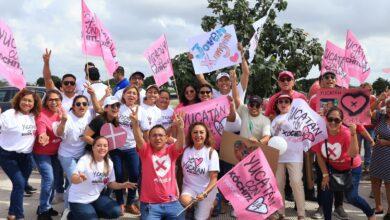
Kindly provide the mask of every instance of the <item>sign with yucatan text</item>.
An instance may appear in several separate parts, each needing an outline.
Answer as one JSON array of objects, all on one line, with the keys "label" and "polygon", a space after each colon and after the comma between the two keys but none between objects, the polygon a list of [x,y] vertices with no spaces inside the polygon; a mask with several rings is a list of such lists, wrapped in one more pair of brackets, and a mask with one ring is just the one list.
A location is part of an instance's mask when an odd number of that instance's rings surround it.
[{"label": "sign with yucatan text", "polygon": [[238,49],[237,44],[238,43],[236,34],[235,29],[233,25],[217,28],[209,32],[193,37],[188,40],[189,50],[193,57],[192,61],[194,69],[196,74],[206,73],[214,71],[223,68],[235,65],[241,63],[242,59],[241,54]]},{"label": "sign with yucatan text", "polygon": [[341,48],[329,41],[327,41],[326,44],[325,52],[322,58],[321,71],[321,75],[322,75],[327,72],[333,72],[336,76],[336,83],[337,85],[345,88],[349,88],[350,78],[346,71],[345,54],[345,50]]}]

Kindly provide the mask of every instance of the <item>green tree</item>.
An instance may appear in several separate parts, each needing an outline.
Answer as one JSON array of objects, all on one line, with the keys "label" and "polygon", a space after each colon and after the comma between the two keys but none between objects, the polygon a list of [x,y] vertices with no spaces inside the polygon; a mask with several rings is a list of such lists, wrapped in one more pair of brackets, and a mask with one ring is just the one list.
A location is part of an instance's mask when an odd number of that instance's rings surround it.
[{"label": "green tree", "polygon": [[[52,79],[56,87],[59,89],[61,85],[61,80],[58,76],[52,75]],[[43,77],[41,77],[37,79],[36,84],[38,86],[44,87],[45,86]]]},{"label": "green tree", "polygon": [[5,81],[1,80],[0,81],[0,87],[4,87],[9,85],[7,81],[3,80]]},{"label": "green tree", "polygon": [[376,95],[379,95],[380,94],[388,88],[390,87],[390,83],[389,81],[384,79],[380,77],[378,79],[374,81],[372,85],[373,89],[374,90]]}]

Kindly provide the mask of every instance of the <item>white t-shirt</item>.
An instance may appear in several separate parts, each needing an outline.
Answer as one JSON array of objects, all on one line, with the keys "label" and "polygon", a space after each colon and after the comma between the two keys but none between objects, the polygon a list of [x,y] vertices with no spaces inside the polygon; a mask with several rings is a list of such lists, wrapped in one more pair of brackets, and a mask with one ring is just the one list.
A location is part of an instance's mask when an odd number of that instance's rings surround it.
[{"label": "white t-shirt", "polygon": [[58,136],[56,132],[60,122],[54,122],[52,126],[55,135],[62,138],[58,152],[58,154],[64,157],[80,158],[84,153],[86,143],[81,139],[86,127],[93,118],[94,114],[90,111],[88,109],[84,116],[80,118],[78,117],[71,111],[68,114],[68,118],[65,125],[64,133],[62,136]]},{"label": "white t-shirt", "polygon": [[79,79],[81,78],[77,79],[76,82],[76,92],[77,94],[86,95],[84,94],[88,92],[85,89],[84,84],[88,81],[84,78]]},{"label": "white t-shirt", "polygon": [[[241,83],[238,83],[237,87],[239,96],[242,101],[245,99],[245,95],[246,91],[243,90]],[[213,88],[212,91],[213,89],[213,98],[218,98],[223,95],[217,90]],[[227,95],[231,96],[232,97],[233,97],[232,92],[232,90],[230,90],[230,91]]]},{"label": "white t-shirt", "polygon": [[182,160],[183,178],[183,182],[184,186],[188,187],[198,192],[202,192],[206,188],[210,181],[209,172],[211,171],[215,171],[219,172],[219,159],[217,151],[214,149],[211,155],[211,160],[210,157],[209,152],[211,148],[204,147],[197,151],[194,147],[187,147],[183,154]]},{"label": "white t-shirt", "polygon": [[[124,104],[120,106],[119,113],[119,123],[121,127],[125,130],[127,134],[126,141],[124,146],[117,149],[124,150],[134,148],[136,147],[136,143],[134,137],[130,116],[132,112],[130,108]],[[146,114],[143,108],[142,107],[138,107],[138,118],[141,129],[143,131],[149,130],[150,128],[147,122],[146,118]],[[134,111],[136,110],[136,106],[133,106],[132,109]]]},{"label": "white t-shirt", "polygon": [[152,106],[144,104],[142,105],[141,106],[142,109],[143,107],[148,125],[148,127],[152,128],[154,126],[158,124],[162,124],[162,113],[161,111],[156,105]]},{"label": "white t-shirt", "polygon": [[286,123],[288,114],[282,114],[275,117],[276,118],[272,121],[271,128],[271,134],[274,136],[278,136],[282,137],[286,140],[287,144],[287,149],[285,153],[279,156],[279,163],[280,163],[303,162],[304,142],[300,141],[294,141],[294,139],[298,140],[292,136],[286,136],[287,134],[283,131],[290,131],[294,129],[290,128],[289,127],[288,123]]},{"label": "white t-shirt", "polygon": [[[118,100],[122,100],[122,98],[123,92],[125,88],[118,90],[114,95]],[[138,92],[140,92],[140,103],[142,104],[144,103],[144,99],[146,94],[146,91],[143,89],[142,89]]]},{"label": "white t-shirt", "polygon": [[252,117],[249,113],[247,106],[240,104],[239,108],[238,106],[237,112],[240,116],[241,120],[241,129],[240,136],[244,137],[245,138],[249,138],[253,137],[259,140],[265,136],[271,136],[270,127],[271,124],[269,118],[265,116],[261,113],[257,116],[256,117]]},{"label": "white t-shirt", "polygon": [[225,127],[224,125],[224,130],[230,132],[235,133],[240,132],[241,128],[241,119],[237,112],[236,113],[236,118],[234,122],[230,122],[226,120]]},{"label": "white t-shirt", "polygon": [[173,120],[172,116],[173,118],[174,111],[169,105],[168,108],[164,110],[161,110],[161,116],[162,114],[161,118],[162,124],[166,130],[167,129],[172,125]]},{"label": "white t-shirt", "polygon": [[11,151],[19,153],[31,153],[35,139],[36,127],[34,114],[30,114],[26,115],[19,112],[17,112],[13,109],[10,109],[0,114],[0,147],[7,151]]},{"label": "white t-shirt", "polygon": [[[98,82],[96,83],[92,83],[91,86],[94,90],[97,100],[98,101],[99,101],[103,98],[106,93],[106,90],[108,86],[102,83],[103,82]],[[86,88],[84,88],[80,94],[81,94],[87,97],[89,101],[90,106],[92,106],[92,103],[90,94],[88,93]]]},{"label": "white t-shirt", "polygon": [[69,191],[68,201],[74,203],[78,203],[87,204],[97,200],[105,186],[111,182],[115,182],[115,175],[112,162],[109,158],[109,171],[107,175],[104,174],[104,161],[98,162],[96,164],[92,162],[92,156],[89,154],[85,154],[87,155],[82,156],[78,162],[75,170],[73,174],[83,173],[86,175],[87,179],[81,183],[77,184],[71,184]]},{"label": "white t-shirt", "polygon": [[66,112],[69,112],[72,106],[74,97],[78,96],[77,95],[76,93],[73,97],[69,98],[62,92],[61,93],[61,94],[63,98],[62,102],[62,106]]}]

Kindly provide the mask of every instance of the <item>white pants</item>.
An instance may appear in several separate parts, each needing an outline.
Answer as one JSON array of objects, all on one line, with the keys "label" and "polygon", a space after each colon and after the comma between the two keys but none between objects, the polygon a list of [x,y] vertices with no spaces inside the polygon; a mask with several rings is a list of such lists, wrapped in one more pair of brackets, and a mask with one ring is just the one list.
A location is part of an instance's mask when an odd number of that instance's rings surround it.
[{"label": "white pants", "polygon": [[[213,206],[213,203],[216,197],[217,192],[217,187],[214,187],[209,193],[207,197],[203,200],[197,203],[195,207],[195,219],[198,220],[205,220],[209,218],[211,210]],[[192,198],[196,198],[198,194],[199,195],[204,191],[199,192],[195,191],[189,187],[183,184],[182,195],[188,195],[192,197]]]},{"label": "white pants", "polygon": [[[290,185],[292,189],[293,195],[296,203],[298,216],[305,216],[305,200],[304,189],[302,179],[303,175],[302,170],[303,166],[303,162],[296,162],[292,163],[278,163],[278,165],[276,173],[276,177],[278,185],[279,190],[283,198],[283,202],[285,203],[285,194],[284,190],[286,182],[286,178],[285,171],[287,169],[289,176]],[[285,215],[285,205],[277,213]]]}]

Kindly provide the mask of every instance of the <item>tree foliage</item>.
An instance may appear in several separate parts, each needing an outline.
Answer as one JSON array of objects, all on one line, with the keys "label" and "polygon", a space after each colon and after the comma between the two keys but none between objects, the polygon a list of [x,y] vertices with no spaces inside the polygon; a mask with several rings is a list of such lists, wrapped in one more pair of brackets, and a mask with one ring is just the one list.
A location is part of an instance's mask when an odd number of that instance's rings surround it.
[{"label": "tree foliage", "polygon": [[374,90],[376,95],[379,95],[380,94],[388,88],[390,87],[390,83],[389,81],[384,79],[380,77],[378,79],[374,81],[372,85],[373,89]]},{"label": "tree foliage", "polygon": [[[61,80],[58,76],[52,75],[52,79],[56,87],[59,88],[61,87]],[[45,86],[44,82],[44,78],[42,77],[41,77],[37,79],[36,84],[38,86],[44,87]]]}]

